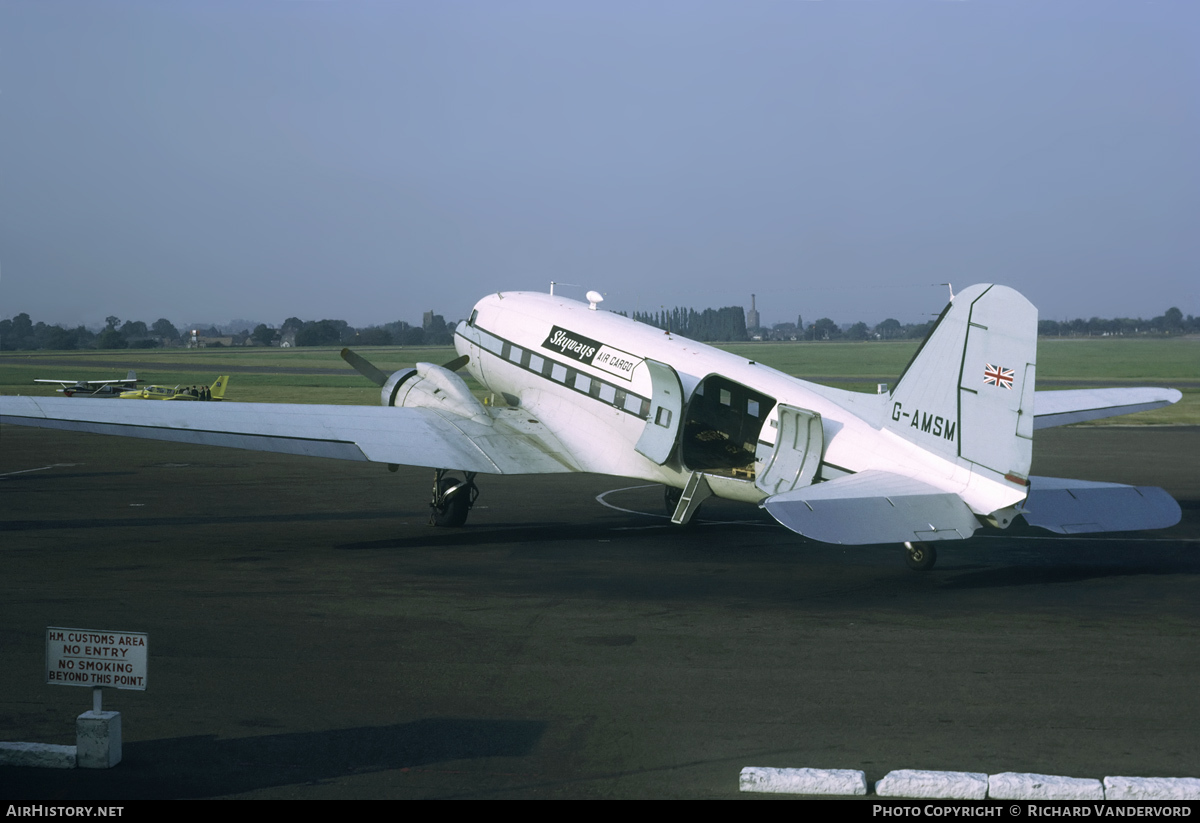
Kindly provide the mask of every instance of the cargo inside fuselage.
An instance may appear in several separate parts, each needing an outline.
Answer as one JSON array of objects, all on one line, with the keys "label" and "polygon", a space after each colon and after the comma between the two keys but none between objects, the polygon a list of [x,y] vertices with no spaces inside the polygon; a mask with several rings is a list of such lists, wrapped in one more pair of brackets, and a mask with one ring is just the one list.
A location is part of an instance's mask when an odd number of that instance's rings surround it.
[{"label": "cargo inside fuselage", "polygon": [[753,480],[755,472],[755,456],[761,430],[776,400],[722,376],[714,374],[708,376],[697,385],[686,407],[680,449],[682,463],[688,470]]}]

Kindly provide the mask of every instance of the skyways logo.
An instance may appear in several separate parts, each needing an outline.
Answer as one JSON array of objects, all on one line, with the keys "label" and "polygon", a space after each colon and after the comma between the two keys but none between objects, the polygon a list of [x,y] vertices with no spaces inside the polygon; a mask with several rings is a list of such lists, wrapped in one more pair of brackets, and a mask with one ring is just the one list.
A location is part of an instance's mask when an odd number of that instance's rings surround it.
[{"label": "skyways logo", "polygon": [[595,367],[607,373],[631,381],[633,370],[643,359],[570,331],[557,326],[553,326],[542,347]]},{"label": "skyways logo", "polygon": [[582,362],[591,364],[594,356],[601,346],[599,342],[568,331],[557,326],[553,326],[550,334],[544,342],[543,347],[560,353]]}]

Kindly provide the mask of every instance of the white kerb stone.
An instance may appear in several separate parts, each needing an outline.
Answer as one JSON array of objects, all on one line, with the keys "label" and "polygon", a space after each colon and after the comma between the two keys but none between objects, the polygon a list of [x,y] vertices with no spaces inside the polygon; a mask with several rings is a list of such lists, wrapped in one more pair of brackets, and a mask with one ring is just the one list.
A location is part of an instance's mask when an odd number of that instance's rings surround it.
[{"label": "white kerb stone", "polygon": [[746,792],[765,792],[816,795],[865,795],[867,791],[865,772],[857,770],[833,770],[798,768],[744,767],[740,773],[739,790]]},{"label": "white kerb stone", "polygon": [[1200,800],[1200,778],[1147,778],[1114,776],[1104,778],[1105,796],[1107,800]]},{"label": "white kerb stone", "polygon": [[1037,774],[1008,772],[989,776],[989,797],[993,799],[1064,800],[1105,800],[1103,786],[1099,780]]},{"label": "white kerb stone", "polygon": [[986,799],[988,792],[988,775],[983,773],[919,770],[893,770],[875,784],[875,793],[880,796],[924,798],[976,799]]},{"label": "white kerb stone", "polygon": [[20,742],[0,742],[0,765],[67,769],[76,768],[76,747],[60,745]]}]

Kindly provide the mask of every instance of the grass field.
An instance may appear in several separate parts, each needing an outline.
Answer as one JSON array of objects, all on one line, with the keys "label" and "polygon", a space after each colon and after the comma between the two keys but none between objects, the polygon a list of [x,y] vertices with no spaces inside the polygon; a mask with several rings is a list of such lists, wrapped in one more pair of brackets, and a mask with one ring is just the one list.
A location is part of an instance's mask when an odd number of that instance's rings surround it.
[{"label": "grass field", "polygon": [[[54,386],[34,384],[34,378],[105,379],[121,377],[132,367],[145,381],[172,386],[210,383],[220,373],[232,374],[226,399],[247,402],[377,404],[379,391],[345,364],[337,348],[251,349],[192,349],[0,353],[0,394],[54,395]],[[1136,424],[1200,424],[1200,339],[1051,339],[1039,340],[1038,380],[1041,386],[1054,381],[1069,381],[1070,388],[1091,385],[1157,385],[1178,387],[1185,393],[1182,402],[1165,409],[1100,421],[1091,425]],[[748,343],[723,346],[728,351],[803,378],[859,391],[874,391],[876,382],[894,383],[918,346],[914,340],[890,343]],[[384,371],[408,367],[419,361],[443,363],[457,356],[452,347],[382,347],[362,349],[362,354]],[[468,378],[473,389],[482,396],[484,390]]]}]

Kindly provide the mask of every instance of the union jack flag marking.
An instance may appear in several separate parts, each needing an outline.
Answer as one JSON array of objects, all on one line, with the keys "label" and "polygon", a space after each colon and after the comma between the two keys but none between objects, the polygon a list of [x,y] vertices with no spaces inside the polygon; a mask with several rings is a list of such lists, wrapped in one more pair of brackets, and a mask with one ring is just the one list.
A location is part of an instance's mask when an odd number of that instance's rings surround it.
[{"label": "union jack flag marking", "polygon": [[996,366],[989,363],[986,366],[984,373],[984,384],[998,386],[1012,391],[1014,378],[1014,370]]}]

